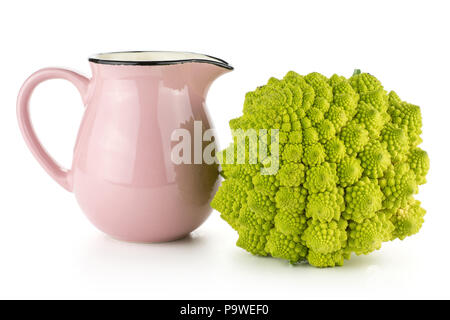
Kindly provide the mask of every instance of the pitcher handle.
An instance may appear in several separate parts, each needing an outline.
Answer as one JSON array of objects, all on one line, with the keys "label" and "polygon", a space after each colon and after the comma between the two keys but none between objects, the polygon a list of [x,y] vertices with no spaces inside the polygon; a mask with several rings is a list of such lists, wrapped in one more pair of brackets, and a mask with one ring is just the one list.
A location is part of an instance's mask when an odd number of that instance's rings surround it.
[{"label": "pitcher handle", "polygon": [[86,99],[89,79],[75,72],[69,70],[58,68],[46,68],[38,71],[31,75],[23,84],[19,93],[17,101],[17,115],[20,129],[25,141],[35,158],[51,177],[64,188],[71,192],[73,188],[71,177],[70,170],[60,167],[55,161],[47,152],[40,143],[32,126],[29,110],[29,101],[33,91],[37,85],[44,81],[52,79],[64,79],[70,81],[78,90],[82,97],[83,103],[86,104]]}]

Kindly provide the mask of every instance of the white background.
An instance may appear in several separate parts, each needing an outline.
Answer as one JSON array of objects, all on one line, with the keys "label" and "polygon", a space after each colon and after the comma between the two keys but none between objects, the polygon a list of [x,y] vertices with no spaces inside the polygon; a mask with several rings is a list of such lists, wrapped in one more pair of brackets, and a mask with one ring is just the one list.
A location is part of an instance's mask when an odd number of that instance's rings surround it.
[{"label": "white background", "polygon": [[[449,298],[450,232],[449,117],[450,73],[449,51],[450,9],[448,1],[213,1],[27,1],[3,1],[0,7],[0,98],[0,146],[0,298],[288,298]],[[432,165],[426,185],[421,187],[419,198],[427,210],[426,222],[418,236],[385,244],[382,249],[368,256],[354,257],[342,268],[316,269],[307,265],[291,266],[280,260],[254,257],[234,245],[238,235],[215,212],[191,237],[178,242],[148,245],[124,243],[110,239],[92,227],[77,206],[74,196],[61,188],[39,166],[26,147],[18,128],[15,113],[15,100],[22,82],[35,70],[48,66],[67,66],[90,76],[87,57],[93,53],[120,50],[175,50],[205,53],[225,59],[235,67],[234,71],[218,79],[209,91],[208,104],[223,147],[230,141],[229,119],[240,116],[245,93],[264,83],[272,76],[281,77],[291,69],[303,74],[317,71],[329,76],[335,73],[350,76],[356,67],[376,75],[388,90],[394,89],[403,99],[422,106],[424,147],[429,153]],[[41,85],[32,98],[32,117],[36,130],[44,145],[59,162],[70,168],[73,147],[83,109],[77,90],[65,81],[53,80]]]}]

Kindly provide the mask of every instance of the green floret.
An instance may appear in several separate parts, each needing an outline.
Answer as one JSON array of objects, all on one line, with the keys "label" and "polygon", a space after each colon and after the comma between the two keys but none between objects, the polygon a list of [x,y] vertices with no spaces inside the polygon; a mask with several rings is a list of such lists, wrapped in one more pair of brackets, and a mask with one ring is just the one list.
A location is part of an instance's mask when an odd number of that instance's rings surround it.
[{"label": "green floret", "polygon": [[230,120],[230,129],[253,129],[255,130],[268,128],[280,129],[282,123],[283,115],[287,113],[285,109],[280,106],[275,105],[273,106],[268,106],[264,108],[258,108],[252,111],[245,113],[242,117]]},{"label": "green floret", "polygon": [[357,111],[357,108],[359,97],[356,93],[352,92],[353,93],[345,93],[335,96],[334,101],[334,105],[335,105],[343,109],[349,119],[353,118],[353,117]]},{"label": "green floret", "polygon": [[241,208],[246,204],[247,200],[247,194],[250,190],[250,184],[244,181],[237,179],[229,178],[222,182],[221,187],[220,187],[211,203],[211,207],[222,213],[221,214],[221,217],[231,225],[235,229],[237,229],[237,221]]},{"label": "green floret", "polygon": [[346,151],[344,143],[339,139],[339,138],[335,137],[327,142],[326,142],[325,146],[326,160],[330,162],[337,163],[341,161],[346,155]]},{"label": "green floret", "polygon": [[279,185],[283,186],[292,187],[299,186],[305,182],[305,168],[303,164],[291,163],[287,163],[280,168],[276,176],[279,182]]},{"label": "green floret", "polygon": [[325,99],[326,98],[321,97],[317,97],[314,102],[313,107],[318,110],[320,110],[323,114],[327,112],[328,111],[330,106],[330,102]]},{"label": "green floret", "polygon": [[365,146],[362,152],[358,154],[358,157],[364,170],[363,174],[370,178],[375,179],[383,177],[384,173],[391,164],[390,155],[386,148],[386,146],[383,142],[383,144],[376,140],[372,140],[369,144]]},{"label": "green floret", "polygon": [[265,249],[266,244],[268,235],[263,232],[256,229],[244,229],[239,231],[239,237],[236,243],[237,246],[255,255],[266,256],[268,255]]},{"label": "green floret", "polygon": [[399,96],[398,96],[396,92],[392,91],[390,91],[387,97],[389,105],[401,103],[402,102]]},{"label": "green floret", "polygon": [[345,189],[345,194],[346,208],[344,214],[344,218],[360,222],[364,219],[373,217],[378,210],[382,209],[382,204],[383,194],[377,182],[366,177],[364,177],[355,184]]},{"label": "green floret", "polygon": [[313,88],[305,81],[304,77],[292,71],[291,71],[286,74],[286,75],[283,80],[284,80],[291,85],[292,85],[299,88],[302,92],[302,107],[305,111],[306,110],[310,108],[314,102],[315,98],[315,92]]},{"label": "green floret", "polygon": [[319,135],[317,131],[314,127],[310,127],[303,130],[303,145],[305,146],[312,145],[318,142],[319,140]]},{"label": "green floret", "polygon": [[254,185],[254,190],[262,194],[269,196],[273,196],[276,194],[279,185],[277,179],[272,175],[255,175],[252,179],[253,187]]},{"label": "green floret", "polygon": [[335,190],[319,193],[311,194],[308,198],[306,209],[306,217],[316,219],[322,222],[329,222],[334,219],[335,220],[339,220],[341,213],[345,208],[345,204],[343,196],[343,190],[336,188]]},{"label": "green floret", "polygon": [[412,199],[410,199],[405,207],[398,209],[392,216],[391,220],[395,227],[393,234],[393,238],[398,238],[402,240],[407,237],[415,234],[419,231],[422,226],[424,219],[423,218],[426,212],[420,205],[421,205],[420,201]]},{"label": "green floret", "polygon": [[385,122],[385,119],[379,111],[370,105],[363,102],[358,105],[358,111],[355,116],[356,123],[360,124],[368,131],[370,138],[377,138],[381,131]]},{"label": "green floret", "polygon": [[350,255],[344,253],[344,250],[341,250],[334,252],[326,254],[319,253],[312,250],[309,250],[307,257],[308,262],[313,266],[320,268],[332,267],[339,266],[343,266],[344,262],[344,259],[350,259]]},{"label": "green floret", "polygon": [[293,144],[300,144],[302,141],[302,136],[303,138],[302,131],[291,131],[288,136],[288,141]]},{"label": "green floret", "polygon": [[269,109],[274,107],[279,108],[283,106],[291,106],[293,101],[293,95],[291,90],[286,86],[282,86],[277,83],[272,83],[270,79],[268,84],[257,88],[255,91],[247,93],[246,96],[243,110],[244,114],[249,113],[257,112],[261,109]]},{"label": "green floret", "polygon": [[343,107],[335,105],[332,105],[328,111],[325,115],[325,119],[327,119],[333,123],[336,131],[338,134],[344,126],[345,126],[349,119],[345,109]]},{"label": "green floret", "polygon": [[380,140],[386,143],[387,149],[390,154],[393,161],[397,162],[401,161],[405,159],[409,148],[409,142],[406,129],[407,128],[403,129],[394,124],[388,123],[382,130]]},{"label": "green floret", "polygon": [[306,230],[306,224],[307,220],[305,216],[297,211],[285,210],[281,209],[279,213],[276,216],[274,221],[276,230],[286,235],[298,235],[302,233],[305,228]]},{"label": "green floret", "polygon": [[310,168],[306,173],[306,181],[304,187],[311,193],[315,193],[328,191],[332,191],[336,186],[338,179],[336,175],[336,165],[332,163],[325,163],[315,167]]},{"label": "green floret", "polygon": [[354,74],[349,80],[350,83],[353,88],[359,93],[365,93],[383,88],[379,80],[375,77],[367,73],[360,73],[358,74]]},{"label": "green floret", "polygon": [[389,106],[388,112],[391,117],[393,123],[401,127],[405,126],[407,129],[409,141],[411,146],[414,147],[420,144],[422,141],[420,137],[422,124],[422,120],[420,108],[418,106],[404,102],[400,103],[394,103]]},{"label": "green floret", "polygon": [[282,160],[288,162],[294,163],[298,163],[302,161],[303,148],[301,144],[286,144],[283,149],[282,154]]},{"label": "green floret", "polygon": [[329,79],[325,76],[317,72],[312,72],[305,76],[305,80],[312,86],[315,87],[319,87],[318,85],[314,86],[314,83],[321,85],[324,85],[326,82],[326,87],[328,88],[329,86],[328,81],[329,83]]},{"label": "green floret", "polygon": [[262,231],[266,230],[268,233],[273,226],[272,221],[259,217],[251,210],[250,210],[248,206],[244,204],[241,208],[239,214],[239,218],[238,216],[237,222],[241,230],[246,229],[253,230]]},{"label": "green floret", "polygon": [[346,187],[351,185],[358,181],[361,177],[363,172],[360,162],[360,160],[354,157],[350,157],[346,156],[337,165],[337,170],[338,182],[341,187]]},{"label": "green floret", "polygon": [[253,189],[247,192],[247,202],[248,208],[254,212],[256,216],[260,217],[267,220],[273,220],[276,213],[275,199],[273,197],[260,193]]},{"label": "green floret", "polygon": [[380,185],[384,196],[383,207],[394,210],[401,207],[405,207],[408,202],[411,198],[413,194],[417,192],[416,176],[407,163],[398,163],[388,169],[385,175],[380,181]]},{"label": "green floret", "polygon": [[430,167],[430,163],[429,158],[427,152],[417,147],[417,148],[412,149],[408,155],[408,163],[411,170],[415,172],[416,180],[417,184],[420,185],[426,183],[426,175]]},{"label": "green floret", "polygon": [[386,96],[386,92],[382,89],[378,89],[365,93],[361,93],[360,96],[360,102],[363,102],[368,104],[375,108],[379,112],[384,114],[388,109],[389,103],[388,105],[388,100]]},{"label": "green floret", "polygon": [[299,119],[300,125],[299,127],[303,129],[304,130],[312,127],[312,123],[310,119],[306,116],[306,109],[299,109],[295,111]]},{"label": "green floret", "polygon": [[333,99],[333,94],[331,86],[328,83],[328,79],[324,76],[319,73],[315,72],[308,74],[305,78],[306,82],[313,88],[317,97],[321,97],[326,99],[327,101],[331,102]]},{"label": "green floret", "polygon": [[239,237],[237,244],[238,246],[252,253],[258,255],[265,256],[268,254],[264,251],[267,240],[267,238],[273,226],[272,222],[269,221],[256,216],[254,214],[245,204],[240,211],[239,217],[237,221],[239,228],[238,227]]},{"label": "green floret", "polygon": [[354,155],[362,150],[369,141],[369,134],[367,130],[362,125],[355,123],[350,123],[342,129],[340,134],[340,138],[344,143],[346,150],[349,155]]},{"label": "green floret", "polygon": [[335,99],[343,94],[348,94],[346,95],[354,96],[356,93],[350,83],[346,79],[342,79],[342,80],[332,85],[334,97]]},{"label": "green floret", "polygon": [[335,136],[336,132],[335,128],[333,124],[330,120],[326,119],[325,119],[316,126],[317,131],[319,136],[320,142],[323,144],[330,140]]},{"label": "green floret", "polygon": [[[289,136],[290,132],[280,131],[278,133],[278,140],[281,145],[283,145],[289,142]],[[263,141],[259,143],[263,146],[269,147],[272,143],[272,142],[267,143],[267,141]]]},{"label": "green floret", "polygon": [[[340,76],[336,74],[334,74],[330,77],[329,81],[329,85],[333,87],[333,88],[343,81],[347,82],[347,80],[344,76]],[[335,95],[334,89],[333,92]]]},{"label": "green floret", "polygon": [[[241,180],[246,180],[247,182],[251,182],[253,177],[259,173],[260,164],[248,164],[249,155],[248,151],[245,156],[246,163],[242,164],[237,164],[237,154],[236,149],[234,144],[231,144],[228,148],[223,150],[216,155],[217,159],[218,159],[222,169],[222,175],[226,178],[238,178]],[[227,156],[228,151],[232,155],[228,163]]]},{"label": "green floret", "polygon": [[354,252],[358,255],[367,254],[375,250],[380,250],[382,242],[390,240],[392,236],[392,232],[394,228],[392,222],[388,220],[386,216],[381,214],[382,215],[377,215],[369,219],[364,219],[360,224],[353,221],[349,223],[348,242],[348,246],[347,250]]},{"label": "green floret", "polygon": [[306,115],[311,122],[311,123],[313,126],[321,122],[324,118],[324,112],[319,109],[315,107],[313,107],[306,111]]},{"label": "green floret", "polygon": [[271,256],[288,260],[292,263],[298,262],[306,257],[308,251],[306,247],[301,244],[301,238],[297,235],[286,235],[283,233],[279,232],[275,229],[272,229],[268,238],[265,249]]},{"label": "green floret", "polygon": [[300,213],[304,211],[306,200],[306,195],[307,193],[305,189],[301,188],[284,187],[280,187],[275,197],[276,207],[281,210],[296,212]]},{"label": "green floret", "polygon": [[323,145],[319,143],[318,143],[305,147],[302,162],[307,166],[313,166],[318,165],[325,161],[325,157],[326,157],[325,151]]},{"label": "green floret", "polygon": [[267,84],[268,86],[272,86],[280,88],[281,91],[286,92],[287,99],[289,99],[287,105],[295,109],[301,107],[303,98],[303,93],[301,89],[297,86],[285,81],[277,79],[273,77],[271,78],[270,78]]},{"label": "green floret", "polygon": [[325,222],[321,222],[318,220],[313,219],[308,221],[308,226],[302,236],[302,240],[305,241],[307,247],[316,252],[324,254],[331,253],[345,247],[347,236],[346,230],[347,226],[347,221],[342,219],[338,221]]},{"label": "green floret", "polygon": [[[386,92],[378,79],[357,69],[350,79],[337,75],[328,78],[316,72],[303,76],[291,71],[282,79],[270,78],[267,83],[246,95],[242,116],[229,122],[233,130],[233,143],[226,149],[216,153],[224,180],[210,205],[240,234],[236,245],[256,255],[277,257],[295,263],[305,260],[315,267],[332,267],[342,265],[352,254],[361,255],[380,249],[383,242],[404,238],[418,232],[424,221],[425,211],[413,196],[418,190],[418,185],[425,183],[430,161],[426,152],[419,148],[422,121],[419,107],[402,101],[395,92]],[[255,140],[252,133],[267,132]]]}]

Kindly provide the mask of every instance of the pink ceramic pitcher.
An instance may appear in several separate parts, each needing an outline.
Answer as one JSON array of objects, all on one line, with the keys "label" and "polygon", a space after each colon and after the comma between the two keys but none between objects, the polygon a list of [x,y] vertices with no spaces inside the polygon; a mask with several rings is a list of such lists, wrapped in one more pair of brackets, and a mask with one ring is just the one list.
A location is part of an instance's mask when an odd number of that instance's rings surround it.
[{"label": "pink ceramic pitcher", "polygon": [[[181,130],[192,134],[192,140],[198,137],[198,126],[204,132],[212,126],[206,109],[205,100],[208,89],[213,80],[233,68],[225,61],[206,55],[181,52],[119,52],[95,55],[89,59],[92,70],[92,79],[87,78],[75,72],[57,68],[47,68],[36,72],[26,80],[20,91],[17,104],[17,112],[20,128],[27,144],[33,154],[46,171],[64,188],[74,192],[80,206],[91,222],[102,231],[118,239],[140,242],[156,242],[173,240],[184,237],[204,222],[211,212],[209,203],[216,190],[218,182],[217,165],[197,161],[173,162],[174,132]],[[69,170],[60,167],[48,154],[39,142],[30,122],[29,100],[33,90],[40,83],[49,79],[65,79],[71,81],[79,91],[86,107],[74,150],[73,167]],[[201,140],[200,148],[205,148],[205,142]],[[199,147],[192,141],[192,150]]]}]

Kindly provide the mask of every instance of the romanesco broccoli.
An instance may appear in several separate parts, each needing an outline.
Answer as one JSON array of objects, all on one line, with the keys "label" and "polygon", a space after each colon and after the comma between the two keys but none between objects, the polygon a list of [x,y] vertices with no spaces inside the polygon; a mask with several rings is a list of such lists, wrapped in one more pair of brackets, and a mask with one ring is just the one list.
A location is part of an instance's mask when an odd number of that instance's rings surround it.
[{"label": "romanesco broccoli", "polygon": [[[248,137],[244,138],[244,148],[238,148],[238,139],[218,155],[224,180],[210,205],[240,234],[236,245],[256,255],[278,257],[294,263],[307,260],[312,266],[323,267],[341,266],[351,253],[364,254],[380,249],[382,242],[403,238],[417,233],[423,224],[425,211],[413,197],[418,191],[418,185],[424,184],[430,166],[427,153],[419,147],[422,121],[419,107],[402,101],[394,91],[387,93],[378,79],[371,75],[357,70],[350,79],[335,74],[329,79],[317,72],[303,76],[291,71],[281,80],[271,78],[267,84],[246,95],[242,117],[229,121],[232,130],[265,130],[264,139],[259,139],[254,146]],[[260,169],[272,166],[278,167],[266,174]],[[238,159],[243,157],[245,161],[240,163]]]}]

